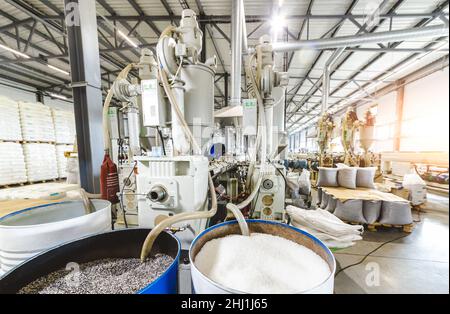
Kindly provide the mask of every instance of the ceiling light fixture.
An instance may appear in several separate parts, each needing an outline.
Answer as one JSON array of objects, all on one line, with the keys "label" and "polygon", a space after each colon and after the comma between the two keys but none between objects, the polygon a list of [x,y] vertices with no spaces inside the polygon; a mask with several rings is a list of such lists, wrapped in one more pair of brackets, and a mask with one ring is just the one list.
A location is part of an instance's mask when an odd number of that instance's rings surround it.
[{"label": "ceiling light fixture", "polygon": [[1,48],[14,54],[22,57],[26,59],[30,59],[31,57],[23,53],[11,48],[6,46],[2,44],[0,44],[0,48]]},{"label": "ceiling light fixture", "polygon": [[63,100],[67,100],[69,99],[65,96],[60,94],[50,93],[49,95],[54,98],[55,98]]},{"label": "ceiling light fixture", "polygon": [[47,65],[48,67],[54,70],[69,76],[70,74],[70,73],[64,70],[52,65],[48,64]]},{"label": "ceiling light fixture", "polygon": [[131,45],[135,48],[138,48],[138,45],[131,40],[127,35],[120,30],[117,30],[118,34]]}]

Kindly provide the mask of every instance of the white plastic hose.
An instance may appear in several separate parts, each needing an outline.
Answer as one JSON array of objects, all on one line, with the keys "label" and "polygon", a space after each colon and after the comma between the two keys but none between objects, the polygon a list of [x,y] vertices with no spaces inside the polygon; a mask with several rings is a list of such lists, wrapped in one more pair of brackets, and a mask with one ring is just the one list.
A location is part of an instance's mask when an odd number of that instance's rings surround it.
[{"label": "white plastic hose", "polygon": [[245,218],[242,213],[241,210],[250,204],[253,200],[258,192],[262,183],[263,177],[264,176],[260,173],[257,183],[254,188],[252,192],[246,200],[237,205],[230,203],[227,204],[226,208],[231,211],[238,222],[239,225],[241,230],[242,235],[246,236],[250,236],[248,225],[245,220]]}]

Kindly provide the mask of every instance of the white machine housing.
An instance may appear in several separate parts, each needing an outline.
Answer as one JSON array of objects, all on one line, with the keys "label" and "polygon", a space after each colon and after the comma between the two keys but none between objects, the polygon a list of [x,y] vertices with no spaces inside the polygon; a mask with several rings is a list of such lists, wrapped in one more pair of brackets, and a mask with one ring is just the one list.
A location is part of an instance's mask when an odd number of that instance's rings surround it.
[{"label": "white machine housing", "polygon": [[[274,167],[272,173],[264,175],[258,194],[252,203],[252,208],[254,208],[253,216],[251,218],[274,221],[285,221],[285,181],[282,175],[285,175],[285,168],[281,165],[273,165],[279,169],[277,171]],[[252,189],[255,187],[258,180],[261,166],[259,165],[255,167],[255,170],[251,180]]]},{"label": "white machine housing", "polygon": [[[209,162],[207,158],[202,156],[180,156],[176,157],[164,157],[160,158],[146,157],[135,157],[137,164],[137,172],[138,218],[140,227],[153,228],[162,219],[179,213],[197,211],[202,209],[206,209],[207,203],[208,180]],[[191,225],[196,232],[200,232],[206,222],[192,222],[196,225]],[[153,193],[161,192],[161,198],[157,199]]]}]

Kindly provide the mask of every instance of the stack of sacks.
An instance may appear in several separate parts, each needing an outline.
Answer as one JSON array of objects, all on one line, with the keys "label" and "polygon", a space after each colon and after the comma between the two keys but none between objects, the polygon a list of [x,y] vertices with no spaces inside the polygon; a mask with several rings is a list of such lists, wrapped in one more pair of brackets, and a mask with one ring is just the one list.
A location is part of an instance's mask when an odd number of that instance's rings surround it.
[{"label": "stack of sacks", "polygon": [[339,168],[319,168],[318,188],[319,204],[320,208],[334,214],[334,215],[343,220],[363,224],[372,224],[376,223],[398,225],[407,225],[413,222],[411,211],[411,205],[407,202],[396,202],[353,199],[344,201],[336,200],[333,196],[326,193],[321,187],[343,187],[349,189],[356,189],[357,187],[375,189],[374,178],[376,171],[376,167],[361,168],[341,167]]},{"label": "stack of sacks", "polygon": [[67,159],[64,155],[65,152],[69,152],[73,151],[73,145],[66,145],[62,144],[64,145],[56,145],[56,152],[57,166],[58,174],[59,178],[66,178],[67,176],[66,170],[67,166]]},{"label": "stack of sacks", "polygon": [[364,230],[364,226],[349,225],[343,222],[337,217],[325,210],[320,209],[314,210],[307,210],[288,205],[287,212],[291,218],[292,225],[311,234],[319,239],[330,248],[346,248],[354,245],[356,241],[362,240],[361,236]]},{"label": "stack of sacks", "polygon": [[377,168],[373,167],[362,168],[352,167],[342,165],[337,168],[319,168],[319,176],[318,181],[320,202],[319,207],[333,214],[342,220],[364,224],[370,224],[376,222],[380,214],[381,201],[374,204],[369,201],[364,201],[356,199],[343,202],[334,198],[323,191],[320,187],[341,187],[349,189],[366,188],[375,189],[374,179]]},{"label": "stack of sacks", "polygon": [[28,181],[33,182],[46,180],[57,179],[58,177],[56,154],[55,145],[49,144],[32,143],[23,144],[24,155],[25,157]]},{"label": "stack of sacks", "polygon": [[23,140],[31,142],[55,142],[55,134],[53,120],[50,108],[40,103],[33,103],[19,102],[19,107]]},{"label": "stack of sacks", "polygon": [[364,188],[375,189],[374,178],[376,173],[377,167],[353,167],[331,168],[319,167],[319,173],[317,185],[320,187],[343,187],[349,189],[355,189],[358,187]]},{"label": "stack of sacks", "polygon": [[57,109],[52,109],[52,114],[54,123],[56,144],[72,144],[74,143],[76,131],[75,130],[75,121],[74,114],[72,111]]},{"label": "stack of sacks", "polygon": [[0,143],[0,185],[6,185],[27,182],[26,166],[25,163],[24,156],[21,144],[17,143],[8,142]]},{"label": "stack of sacks", "polygon": [[1,114],[0,125],[0,140],[7,141],[22,141],[22,136],[18,103],[6,97],[0,96],[0,110]]}]

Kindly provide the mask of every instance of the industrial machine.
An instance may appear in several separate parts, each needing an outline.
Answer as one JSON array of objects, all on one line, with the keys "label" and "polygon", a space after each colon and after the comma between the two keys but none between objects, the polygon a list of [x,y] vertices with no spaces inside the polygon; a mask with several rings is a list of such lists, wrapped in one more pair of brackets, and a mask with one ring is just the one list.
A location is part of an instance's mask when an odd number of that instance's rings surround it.
[{"label": "industrial machine", "polygon": [[[239,212],[249,218],[285,221],[285,209],[286,171],[281,161],[287,140],[284,124],[285,87],[288,82],[287,74],[275,69],[274,55],[269,37],[263,37],[249,58],[247,73],[251,79],[248,100],[244,102],[245,119],[231,121],[227,119],[214,121],[214,80],[216,64],[216,57],[200,62],[203,34],[198,25],[196,14],[188,9],[183,11],[179,26],[170,26],[162,33],[156,48],[156,56],[150,49],[143,49],[138,63],[131,64],[120,73],[107,96],[104,109],[106,151],[118,165],[119,203],[125,225],[136,225],[140,227],[157,229],[166,224],[177,232],[182,241],[191,239],[209,224],[220,222]],[[131,71],[138,72],[138,79],[128,77]],[[120,102],[117,106],[109,106],[113,97]]]},{"label": "industrial machine", "polygon": [[342,119],[341,124],[341,136],[342,146],[344,149],[344,163],[350,166],[359,166],[359,162],[355,152],[355,138],[356,134],[360,127],[361,123],[358,119],[356,111],[354,107],[349,107],[346,112]]},{"label": "industrial machine", "polygon": [[[263,36],[260,40],[259,45],[255,48],[256,53],[250,56],[247,69],[247,74],[251,82],[249,94],[255,97],[258,105],[259,121],[259,129],[264,132],[261,136],[261,143],[257,136],[256,145],[261,144],[262,149],[259,158],[259,163],[255,164],[256,156],[253,157],[251,184],[252,190],[258,190],[257,195],[252,204],[251,217],[269,220],[273,220],[284,221],[286,181],[285,178],[285,169],[283,165],[278,165],[273,161],[287,146],[285,136],[283,139],[283,120],[278,118],[274,113],[274,108],[278,109],[279,103],[284,109],[284,93],[278,89],[288,86],[288,74],[284,72],[275,71],[274,60],[274,54],[269,37]],[[276,87],[279,95],[275,98],[275,92]],[[278,137],[281,134],[282,141],[280,142]],[[258,148],[253,151],[257,152]]]},{"label": "industrial machine", "polygon": [[328,154],[328,150],[332,136],[333,131],[335,127],[332,116],[329,112],[325,112],[319,119],[317,130],[317,138],[319,150],[319,165],[323,167],[330,167],[333,165],[333,161],[332,157]]}]

